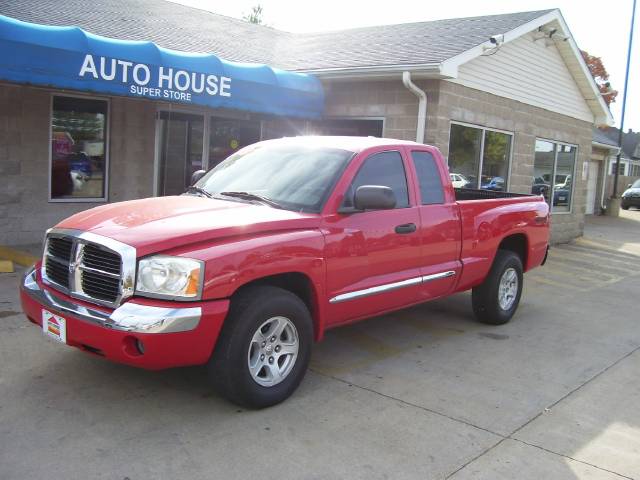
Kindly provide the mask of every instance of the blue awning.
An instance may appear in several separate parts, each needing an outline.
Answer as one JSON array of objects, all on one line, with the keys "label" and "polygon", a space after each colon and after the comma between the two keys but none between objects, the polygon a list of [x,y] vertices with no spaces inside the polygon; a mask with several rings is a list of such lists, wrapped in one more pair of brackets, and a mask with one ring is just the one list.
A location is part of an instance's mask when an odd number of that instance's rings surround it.
[{"label": "blue awning", "polygon": [[215,55],[175,51],[160,47],[151,42],[118,40],[91,34],[77,27],[58,27],[27,23],[0,15],[0,80],[12,82],[124,96],[137,97],[286,116],[315,118],[322,115],[324,107],[323,89],[318,79],[309,75],[284,71],[264,65],[232,62],[221,59]]}]

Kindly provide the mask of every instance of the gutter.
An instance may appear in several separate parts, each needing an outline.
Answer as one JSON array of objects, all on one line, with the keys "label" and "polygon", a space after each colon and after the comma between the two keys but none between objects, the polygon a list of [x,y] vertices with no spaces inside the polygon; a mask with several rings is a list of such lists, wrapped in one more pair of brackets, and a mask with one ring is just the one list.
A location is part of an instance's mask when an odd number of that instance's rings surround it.
[{"label": "gutter", "polygon": [[419,98],[418,109],[418,118],[416,136],[416,143],[424,143],[424,139],[426,123],[427,97],[425,92],[412,82],[411,77],[411,72],[405,70],[402,74],[402,81],[404,86],[415,95]]},{"label": "gutter", "polygon": [[592,145],[595,146],[599,148],[616,151],[616,155],[619,149],[618,145],[613,145],[601,143],[596,141],[592,141]]}]

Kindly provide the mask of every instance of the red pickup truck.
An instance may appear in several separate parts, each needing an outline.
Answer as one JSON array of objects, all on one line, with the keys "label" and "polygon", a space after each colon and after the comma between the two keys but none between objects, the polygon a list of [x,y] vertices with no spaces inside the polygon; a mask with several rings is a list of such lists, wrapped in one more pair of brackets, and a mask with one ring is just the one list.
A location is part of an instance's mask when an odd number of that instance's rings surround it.
[{"label": "red pickup truck", "polygon": [[206,364],[212,381],[222,395],[237,403],[257,408],[277,404],[292,394],[306,373],[313,342],[320,340],[328,329],[472,288],[472,307],[478,320],[495,325],[509,321],[519,305],[524,272],[545,263],[549,236],[549,208],[543,197],[482,190],[453,189],[444,159],[436,148],[416,143],[374,138],[328,137],[299,137],[260,142],[242,149],[204,175],[181,196],[153,198],[103,205],[67,218],[46,233],[43,260],[25,274],[21,287],[22,306],[27,317],[53,339],[114,361],[149,369]]}]

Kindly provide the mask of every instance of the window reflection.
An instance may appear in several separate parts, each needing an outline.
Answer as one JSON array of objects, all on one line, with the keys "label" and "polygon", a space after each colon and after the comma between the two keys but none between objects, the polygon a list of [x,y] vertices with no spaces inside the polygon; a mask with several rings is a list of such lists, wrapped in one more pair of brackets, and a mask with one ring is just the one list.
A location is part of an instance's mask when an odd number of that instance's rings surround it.
[{"label": "window reflection", "polygon": [[215,117],[211,117],[209,144],[209,168],[213,167],[231,155],[244,147],[260,141],[261,137],[261,132],[260,121],[254,120],[244,120]]},{"label": "window reflection", "polygon": [[577,150],[575,146],[560,144],[543,140],[535,140],[534,175],[531,193],[543,195],[546,201],[552,205],[552,212],[568,212],[571,208],[572,192]]},{"label": "window reflection", "polygon": [[102,199],[106,197],[105,187],[106,165],[106,127],[108,105],[106,100],[102,100],[74,97],[54,96],[51,123],[51,199]]},{"label": "window reflection", "polygon": [[498,191],[506,191],[507,187],[511,151],[512,135],[488,129],[452,124],[450,132],[449,157],[448,164],[452,182],[455,188],[477,188]]},{"label": "window reflection", "polygon": [[450,133],[449,156],[448,164],[450,173],[458,176],[462,176],[468,183],[465,187],[472,188],[478,188],[478,174],[481,150],[482,130],[455,124],[452,124]]},{"label": "window reflection", "polygon": [[492,131],[486,131],[485,136],[482,169],[482,181],[481,188],[489,190],[500,191],[506,191],[506,181],[508,173],[511,143],[511,136],[500,132]]}]

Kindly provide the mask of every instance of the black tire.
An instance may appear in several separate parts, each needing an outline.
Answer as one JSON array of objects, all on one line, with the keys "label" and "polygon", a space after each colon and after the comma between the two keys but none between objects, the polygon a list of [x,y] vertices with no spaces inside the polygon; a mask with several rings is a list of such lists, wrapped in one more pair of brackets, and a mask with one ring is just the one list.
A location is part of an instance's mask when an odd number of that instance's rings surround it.
[{"label": "black tire", "polygon": [[629,208],[629,205],[627,205],[621,204],[621,208],[624,210],[629,210],[630,206]]},{"label": "black tire", "polygon": [[[207,365],[208,374],[217,391],[228,400],[241,406],[252,408],[263,408],[277,404],[288,398],[297,389],[305,374],[309,363],[313,338],[313,326],[311,316],[304,302],[299,297],[288,291],[274,286],[257,286],[245,289],[232,298],[231,306],[214,351]],[[251,375],[248,364],[249,352],[252,338],[263,323],[274,317],[287,317],[295,327],[298,339],[298,353],[294,363],[289,372],[281,382],[271,386],[260,385]]]},{"label": "black tire", "polygon": [[[504,324],[510,321],[518,307],[523,287],[523,270],[521,258],[516,253],[506,250],[498,250],[490,271],[484,282],[472,290],[472,304],[474,313],[476,317],[480,322],[493,325],[499,325]],[[517,292],[514,300],[508,309],[503,309],[499,300],[500,282],[505,272],[510,269],[514,269],[517,277]]]}]

